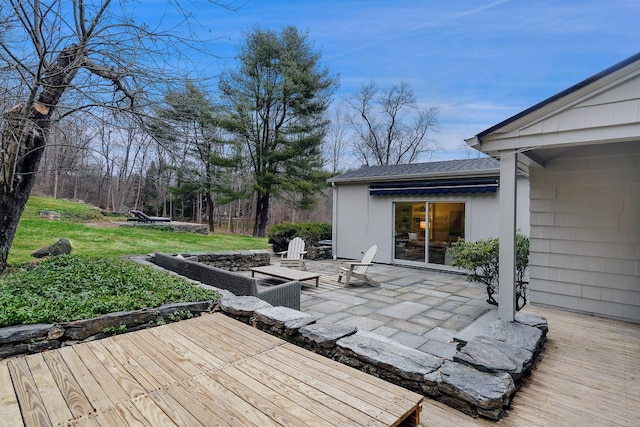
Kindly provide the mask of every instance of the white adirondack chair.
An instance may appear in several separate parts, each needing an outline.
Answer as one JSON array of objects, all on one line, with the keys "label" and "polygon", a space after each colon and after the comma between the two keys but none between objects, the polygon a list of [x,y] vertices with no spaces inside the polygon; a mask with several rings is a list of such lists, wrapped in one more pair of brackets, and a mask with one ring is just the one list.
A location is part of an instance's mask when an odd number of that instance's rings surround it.
[{"label": "white adirondack chair", "polygon": [[288,249],[287,251],[279,252],[281,256],[280,265],[283,267],[296,268],[301,269],[305,269],[304,255],[308,252],[305,251],[305,243],[303,239],[299,237],[296,237],[289,242]]},{"label": "white adirondack chair", "polygon": [[374,245],[367,250],[360,262],[354,262],[352,261],[344,262],[339,271],[338,282],[340,283],[344,275],[345,277],[345,282],[344,287],[349,286],[352,277],[355,277],[364,281],[374,286],[379,286],[379,283],[367,277],[366,272],[369,266],[373,265],[372,261],[377,252],[377,245]]}]

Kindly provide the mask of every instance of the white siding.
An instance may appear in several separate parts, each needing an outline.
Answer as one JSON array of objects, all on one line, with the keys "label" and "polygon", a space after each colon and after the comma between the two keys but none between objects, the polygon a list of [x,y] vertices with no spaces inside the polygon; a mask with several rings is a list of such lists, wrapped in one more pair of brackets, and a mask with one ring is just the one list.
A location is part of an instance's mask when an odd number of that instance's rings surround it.
[{"label": "white siding", "polygon": [[370,228],[368,223],[369,199],[368,188],[366,185],[350,184],[337,186],[337,193],[333,200],[337,205],[336,209],[337,215],[333,219],[333,227],[334,243],[336,250],[336,257],[343,258],[356,259],[361,258],[363,252],[374,243],[370,243],[369,232]]},{"label": "white siding", "polygon": [[531,212],[530,301],[541,303],[579,311],[640,322],[640,142],[577,147],[548,162],[545,168],[531,169],[530,182]]}]

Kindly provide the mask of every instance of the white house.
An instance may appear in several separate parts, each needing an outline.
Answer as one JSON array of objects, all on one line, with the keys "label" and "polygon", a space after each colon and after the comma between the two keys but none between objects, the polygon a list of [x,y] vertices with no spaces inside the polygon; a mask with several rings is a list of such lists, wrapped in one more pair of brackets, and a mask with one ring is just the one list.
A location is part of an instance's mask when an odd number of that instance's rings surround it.
[{"label": "white house", "polygon": [[[400,165],[363,167],[330,179],[333,189],[333,252],[335,257],[358,259],[373,243],[379,247],[374,262],[447,268],[449,246],[458,239],[475,240],[497,237],[499,232],[499,196],[500,191],[499,162],[490,158],[471,159]],[[529,230],[528,213],[528,198],[523,198],[518,207],[518,228],[528,235]],[[528,194],[528,184],[526,176],[518,178],[518,186],[522,194]]]},{"label": "white house", "polygon": [[[530,178],[530,302],[636,322],[640,322],[640,54],[637,54],[498,124],[467,140],[468,144],[500,160],[502,190],[500,220],[503,227],[500,233],[501,251],[500,302],[513,299],[513,282],[507,266],[513,261],[513,244],[502,244],[512,240],[515,220],[514,203],[519,204],[527,195],[516,193],[514,183],[517,168],[527,170]],[[500,307],[500,318],[512,321],[513,307]]]}]

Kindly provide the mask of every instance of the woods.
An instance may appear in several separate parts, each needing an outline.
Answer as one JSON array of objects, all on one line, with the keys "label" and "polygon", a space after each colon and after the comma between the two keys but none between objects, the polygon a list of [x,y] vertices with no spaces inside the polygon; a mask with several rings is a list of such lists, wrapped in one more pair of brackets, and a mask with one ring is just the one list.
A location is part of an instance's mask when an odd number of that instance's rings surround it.
[{"label": "woods", "polygon": [[[331,221],[331,202],[326,178],[344,169],[385,155],[391,163],[414,161],[420,153],[431,148],[422,143],[436,126],[436,110],[417,110],[412,90],[404,83],[385,92],[387,109],[397,109],[392,119],[400,125],[411,119],[416,126],[390,129],[395,136],[383,154],[376,146],[363,146],[363,134],[379,135],[378,125],[367,130],[356,124],[354,111],[360,98],[363,118],[369,107],[364,97],[376,87],[372,84],[345,100],[333,99],[340,80],[323,63],[321,53],[307,35],[291,25],[278,31],[256,28],[246,33],[239,45],[234,64],[217,77],[192,78],[178,64],[188,63],[190,53],[201,48],[191,26],[193,4],[188,1],[168,2],[171,23],[147,24],[125,0],[29,1],[11,0],[0,5],[0,126],[2,134],[0,165],[0,267],[2,271],[26,201],[34,188],[38,194],[84,201],[120,214],[136,208],[152,215],[208,223],[211,232],[221,225],[229,231],[265,236],[269,225],[280,222]],[[411,133],[415,134],[409,154],[397,154]],[[208,1],[210,7],[231,8],[232,3]],[[174,28],[185,28],[186,33],[174,34]]]}]

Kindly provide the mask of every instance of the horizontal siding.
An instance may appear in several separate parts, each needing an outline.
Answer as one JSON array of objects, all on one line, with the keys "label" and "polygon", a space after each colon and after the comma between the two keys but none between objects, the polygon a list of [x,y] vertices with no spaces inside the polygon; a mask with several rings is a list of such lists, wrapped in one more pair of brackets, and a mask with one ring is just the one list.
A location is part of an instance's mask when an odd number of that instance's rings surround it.
[{"label": "horizontal siding", "polygon": [[544,169],[532,169],[530,178],[531,240],[530,274],[531,280],[531,301],[565,308],[640,322],[640,143],[622,143],[599,146],[580,147],[567,152],[549,162]]},{"label": "horizontal siding", "polygon": [[[569,240],[579,242],[601,242],[606,241],[611,243],[630,244],[637,244],[638,232],[637,220],[624,221],[629,227],[628,229],[616,228],[595,228],[582,226],[578,227],[570,226],[554,226],[540,225],[532,226],[530,235],[532,239],[559,240]],[[607,236],[603,240],[603,233]],[[536,215],[532,214],[532,218]]]}]

